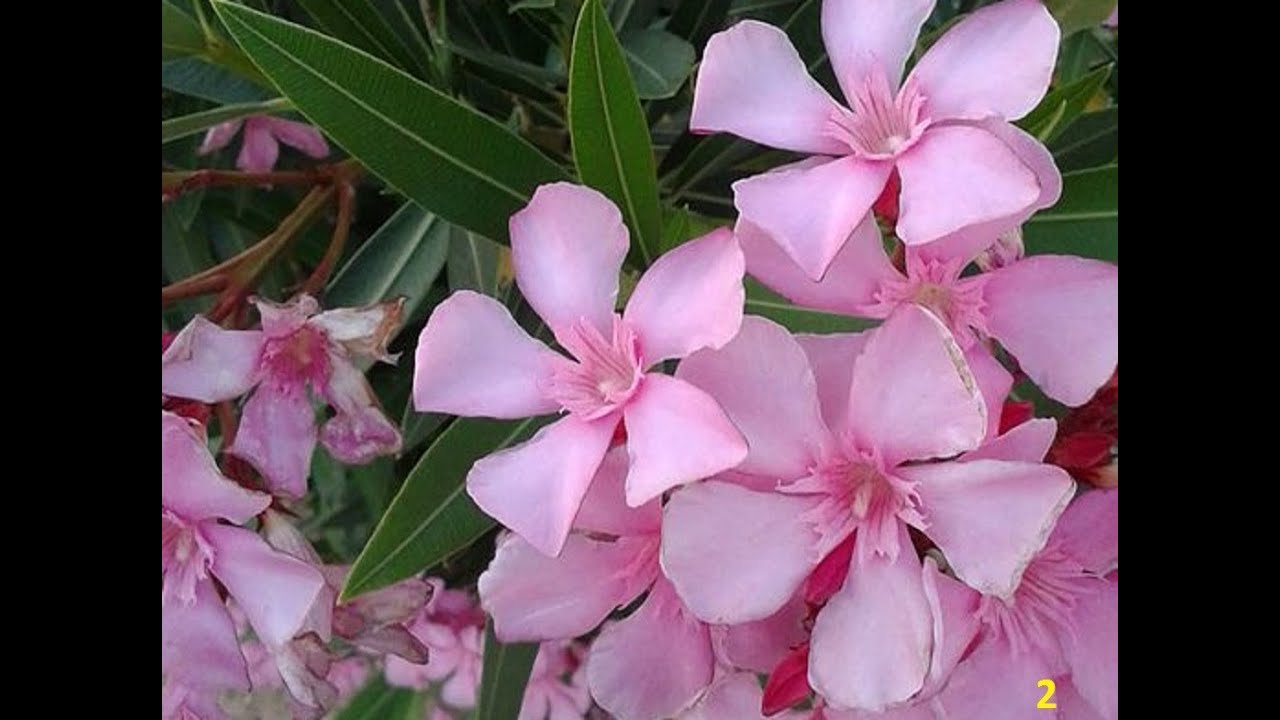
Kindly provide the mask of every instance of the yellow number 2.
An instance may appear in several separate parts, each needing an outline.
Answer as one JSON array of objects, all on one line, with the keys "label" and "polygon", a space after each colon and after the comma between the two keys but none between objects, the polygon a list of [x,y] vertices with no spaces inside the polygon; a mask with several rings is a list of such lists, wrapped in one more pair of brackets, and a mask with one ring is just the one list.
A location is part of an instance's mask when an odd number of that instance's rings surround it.
[{"label": "yellow number 2", "polygon": [[1037,687],[1045,687],[1046,691],[1044,695],[1037,704],[1037,709],[1057,709],[1056,703],[1050,701],[1054,694],[1056,687],[1054,681],[1050,679],[1042,679],[1037,683]]}]

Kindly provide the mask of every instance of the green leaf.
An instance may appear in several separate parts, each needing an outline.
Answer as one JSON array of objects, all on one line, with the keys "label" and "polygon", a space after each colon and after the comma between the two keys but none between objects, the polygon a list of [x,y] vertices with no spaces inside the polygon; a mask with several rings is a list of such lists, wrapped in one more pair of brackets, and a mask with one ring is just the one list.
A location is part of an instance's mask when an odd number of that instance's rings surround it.
[{"label": "green leaf", "polygon": [[290,109],[291,105],[287,99],[277,98],[266,101],[228,105],[168,120],[162,121],[162,144],[198,133],[221,123],[246,117],[251,115],[266,114]]},{"label": "green leaf", "polygon": [[1079,255],[1118,262],[1118,164],[1064,173],[1062,197],[1056,205],[1033,216],[1023,227],[1024,242],[1029,254],[1053,253]]},{"label": "green leaf", "polygon": [[1118,158],[1118,106],[1097,112],[1083,114],[1048,145],[1060,170],[1064,172],[1101,166],[1114,163]]},{"label": "green leaf", "polygon": [[206,42],[203,30],[195,19],[167,0],[162,0],[162,61],[185,56],[202,54],[205,50]]},{"label": "green leaf", "polygon": [[183,94],[201,98],[222,105],[270,100],[275,95],[256,83],[247,80],[222,67],[210,63],[198,57],[184,57],[162,63],[162,87]]},{"label": "green leaf", "polygon": [[475,720],[511,720],[519,715],[524,693],[539,646],[537,643],[521,643],[503,644],[497,641],[491,621],[486,628],[483,668]]},{"label": "green leaf", "polygon": [[656,258],[661,234],[661,208],[659,204],[654,159],[646,119],[641,109],[621,47],[598,0],[586,0],[579,15],[573,39],[570,73],[568,115],[574,161],[583,182],[601,191],[618,205],[631,232],[631,256],[634,264],[645,267]]},{"label": "green leaf", "polygon": [[451,290],[471,290],[503,300],[510,286],[512,269],[503,255],[503,248],[493,241],[468,231],[455,229],[450,240],[447,268],[448,284]]},{"label": "green leaf", "polygon": [[[374,675],[374,679],[357,692],[338,712],[331,716],[333,720],[409,720],[409,710],[417,704],[418,699],[412,690],[389,686],[379,673]],[[423,715],[419,711],[418,718]]]},{"label": "green leaf", "polygon": [[325,294],[326,304],[331,307],[368,305],[389,300],[397,296],[405,297],[403,316],[406,320],[413,317],[444,266],[449,247],[450,225],[434,214],[421,209],[411,202],[407,202],[362,245],[336,275]]},{"label": "green leaf", "polygon": [[1045,4],[1059,24],[1064,37],[1082,29],[1097,27],[1106,19],[1117,6],[1117,0],[1045,0]]},{"label": "green leaf", "polygon": [[695,48],[703,48],[711,35],[723,26],[732,0],[683,0],[676,8],[666,26],[668,31],[677,36],[686,39]]},{"label": "green leaf", "polygon": [[554,8],[556,4],[556,0],[519,0],[515,2],[512,2],[508,9],[508,13],[515,13],[522,10],[535,10],[550,9]]},{"label": "green leaf", "polygon": [[392,28],[381,12],[368,0],[297,0],[317,25],[329,35],[367,52],[408,72],[416,72],[421,77],[428,77],[427,65]]},{"label": "green leaf", "polygon": [[674,96],[690,74],[695,58],[694,47],[686,41],[670,33],[659,29],[647,28],[627,33],[621,37],[621,43],[635,86],[638,99],[660,99]]},{"label": "green leaf", "polygon": [[471,543],[493,527],[494,521],[477,508],[465,491],[465,479],[475,460],[529,438],[540,425],[552,416],[515,421],[463,418],[457,420],[441,433],[412,470],[350,571],[341,597],[345,600],[413,576],[443,560]]},{"label": "green leaf", "polygon": [[878,325],[876,321],[835,314],[794,305],[750,277],[745,280],[746,292],[745,313],[766,317],[794,332],[815,333],[859,332]]},{"label": "green leaf", "polygon": [[1019,127],[1038,138],[1043,142],[1049,141],[1074,121],[1084,111],[1087,104],[1101,89],[1110,75],[1112,66],[1106,65],[1091,72],[1073,82],[1055,89],[1044,97],[1037,107],[1016,123]]},{"label": "green leaf", "polygon": [[399,192],[446,220],[505,242],[508,218],[526,204],[537,185],[565,179],[564,171],[532,146],[495,121],[472,110],[418,80],[369,55],[310,30],[222,0],[213,3],[236,40],[297,108],[340,146]]}]

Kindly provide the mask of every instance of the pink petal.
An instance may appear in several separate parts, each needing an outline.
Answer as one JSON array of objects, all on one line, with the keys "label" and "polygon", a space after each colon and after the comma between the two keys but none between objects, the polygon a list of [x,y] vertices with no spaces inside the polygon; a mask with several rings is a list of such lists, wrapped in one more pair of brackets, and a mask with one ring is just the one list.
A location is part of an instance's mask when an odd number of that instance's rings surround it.
[{"label": "pink petal", "polygon": [[883,189],[893,167],[892,162],[849,156],[810,167],[779,169],[737,181],[733,186],[735,205],[742,217],[754,224],[775,241],[812,281],[821,280],[836,256],[859,225],[868,215],[872,205]]},{"label": "pink petal", "polygon": [[309,322],[309,318],[319,312],[319,303],[308,294],[298,294],[285,303],[277,303],[258,297],[252,297],[248,300],[259,310],[263,332],[270,338],[283,338],[296,332]]},{"label": "pink petal", "polygon": [[222,518],[238,524],[244,523],[267,508],[271,501],[270,496],[243,488],[222,475],[205,445],[203,433],[197,432],[186,419],[174,414],[162,411],[162,506],[190,523],[211,518]]},{"label": "pink petal", "polygon": [[248,690],[250,686],[245,660],[241,653],[234,624],[212,583],[206,581],[195,585],[195,603],[189,604],[177,601],[162,604],[162,673],[168,680],[192,689],[229,690]]},{"label": "pink petal", "polygon": [[569,535],[558,558],[548,557],[517,536],[508,534],[499,541],[494,559],[479,579],[478,587],[483,609],[493,617],[496,635],[501,642],[521,642],[571,638],[590,632],[616,608],[627,604],[647,588],[657,574],[656,562],[638,562],[647,554],[655,556],[655,538],[624,538],[614,542],[595,540],[579,534]]},{"label": "pink petal", "polygon": [[805,352],[817,383],[818,394],[822,410],[822,416],[828,427],[837,432],[842,431],[847,423],[849,397],[855,363],[873,332],[841,333],[824,335],[808,334],[796,334],[795,339]]},{"label": "pink petal", "polygon": [[963,463],[944,463],[896,468],[895,474],[916,484],[927,526],[924,531],[941,549],[958,577],[973,588],[985,594],[1009,598],[1017,587],[1023,571],[1045,544],[1056,520],[1066,507],[1075,491],[1074,480],[1063,470],[1053,465],[993,460],[977,460]]},{"label": "pink petal", "polygon": [[747,443],[717,402],[704,391],[683,380],[656,373],[648,373],[624,410],[630,468],[626,483],[626,499],[629,506],[637,507],[659,496],[668,489],[711,476],[734,467],[746,458],[748,451]]},{"label": "pink petal", "polygon": [[890,708],[877,712],[857,710],[836,710],[829,707],[823,708],[820,715],[815,715],[808,720],[937,720],[937,717],[928,703],[918,702],[912,702],[906,705]]},{"label": "pink petal", "polygon": [[710,37],[705,48],[696,83],[690,122],[690,131],[698,133],[728,132],[772,147],[808,153],[845,154],[849,147],[826,134],[829,118],[843,110],[812,77],[785,33],[776,27],[753,20],[746,20]]},{"label": "pink petal", "polygon": [[1092,572],[1100,574],[1107,573],[1118,567],[1118,490],[1094,490],[1085,492],[1075,499],[1062,515],[1053,534],[1053,539],[1060,548]]},{"label": "pink petal", "polygon": [[503,305],[490,297],[470,291],[458,291],[436,307],[421,334],[415,356],[413,391],[414,407],[421,412],[440,412],[464,416],[512,419],[540,415],[558,410],[558,405],[540,390],[539,385],[555,364],[567,361],[520,328]]},{"label": "pink petal", "polygon": [[900,277],[885,254],[878,227],[873,214],[868,213],[833,259],[821,281],[813,281],[780,246],[757,226],[740,217],[735,230],[745,255],[747,271],[765,285],[799,305],[850,315],[867,317],[876,316],[874,308],[876,294],[884,281]]},{"label": "pink petal", "polygon": [[618,445],[609,450],[590,485],[573,524],[574,529],[617,536],[658,535],[662,520],[661,504],[657,499],[635,508],[628,506],[625,497],[625,481],[628,470],[628,457],[624,446]]},{"label": "pink petal", "polygon": [[765,674],[770,673],[787,654],[790,650],[806,640],[808,635],[805,622],[808,609],[801,594],[797,593],[778,611],[765,619],[733,625],[712,627],[712,635],[719,657],[735,667]]},{"label": "pink petal", "polygon": [[1072,616],[1074,632],[1065,634],[1062,640],[1064,658],[1070,666],[1072,684],[1079,693],[1104,720],[1115,720],[1118,716],[1118,579],[1112,578],[1098,583],[1098,591],[1079,599]]},{"label": "pink petal", "polygon": [[398,355],[388,355],[386,346],[399,328],[402,318],[404,299],[399,297],[392,301],[363,306],[331,309],[309,319],[308,324],[323,331],[330,342],[340,346],[351,356],[366,356],[395,364]]},{"label": "pink petal", "polygon": [[327,157],[330,151],[329,147],[322,133],[317,129],[309,124],[272,117],[264,117],[264,122],[270,129],[271,133],[278,141],[296,149],[308,156],[315,159],[321,159]]},{"label": "pink petal", "polygon": [[1040,680],[1053,677],[1048,666],[1036,653],[1026,652],[1015,655],[1006,642],[987,640],[980,643],[970,656],[958,665],[943,691],[935,700],[947,718],[981,718],[985,720],[1037,720],[1054,714],[1036,707],[1046,690],[1036,685]]},{"label": "pink petal", "polygon": [[929,669],[933,630],[929,605],[923,588],[920,562],[914,552],[905,525],[899,524],[899,545],[904,549],[895,560],[865,552],[855,552],[852,567],[844,585],[818,615],[812,634],[809,670],[810,685],[836,707],[878,711],[908,698],[921,688]]},{"label": "pink petal", "polygon": [[162,394],[213,403],[235,398],[247,392],[257,381],[258,365],[265,337],[261,331],[232,331],[224,330],[201,316],[197,316],[180,331],[162,357]]},{"label": "pink petal", "polygon": [[515,277],[522,295],[553,331],[562,345],[568,345],[573,338],[572,326],[582,318],[604,336],[611,336],[613,313],[618,291],[618,275],[629,246],[629,235],[617,207],[601,193],[588,187],[561,182],[539,186],[528,205],[511,217],[509,225]]},{"label": "pink petal", "polygon": [[991,273],[985,291],[987,322],[990,331],[1016,358],[1029,377],[1050,396],[1072,407],[1084,404],[1110,377],[1118,363],[1118,267],[1101,261],[1067,256],[1034,256]]},{"label": "pink petal", "polygon": [[329,381],[322,393],[337,413],[320,429],[320,441],[335,459],[347,464],[365,464],[380,456],[397,454],[401,450],[402,439],[397,425],[388,419],[362,372],[342,356],[331,352]]},{"label": "pink petal", "polygon": [[872,333],[854,367],[850,393],[848,425],[865,448],[878,450],[889,468],[907,460],[944,457],[976,448],[986,432],[986,409],[974,378],[948,329],[933,315],[917,305],[901,305],[882,326]]},{"label": "pink petal", "polygon": [[977,449],[961,455],[958,459],[964,461],[985,459],[1018,461],[1034,463],[1042,463],[1053,442],[1057,428],[1057,422],[1050,418],[1034,418],[1010,429],[1002,435],[987,441]]},{"label": "pink petal", "polygon": [[636,330],[645,363],[650,366],[667,359],[684,357],[697,350],[708,347],[719,348],[733,338],[741,325],[745,295],[743,284],[744,260],[742,252],[731,231],[721,228],[684,244],[661,256],[643,275],[629,299],[623,318]]},{"label": "pink petal", "polygon": [[707,628],[684,609],[669,584],[660,577],[642,606],[631,616],[604,629],[593,643],[587,662],[588,685],[596,702],[619,720],[658,720],[669,717],[690,706],[712,679],[714,661]]},{"label": "pink petal", "polygon": [[1059,716],[1065,720],[1104,720],[1097,710],[1083,698],[1068,678],[1059,678],[1055,685],[1055,691],[1053,701],[1058,707]]},{"label": "pink petal", "polygon": [[208,130],[200,146],[197,151],[197,155],[203,156],[225,148],[239,131],[243,122],[242,118],[215,125]]},{"label": "pink petal", "polygon": [[720,481],[707,481],[683,488],[674,494],[665,507],[662,540],[662,568],[689,610],[705,622],[725,624],[740,623],[767,618],[785,605],[817,563],[820,535],[806,517],[820,501],[815,498],[758,492]]},{"label": "pink petal", "polygon": [[300,497],[306,493],[311,460],[317,438],[314,409],[303,385],[283,386],[273,381],[261,384],[243,407],[240,425],[233,444],[226,452],[250,462],[263,477],[271,494]]},{"label": "pink petal", "polygon": [[[899,158],[897,167],[901,176],[900,212],[897,228],[898,235],[907,245],[922,245],[973,226],[994,221],[1007,222],[1007,218],[1032,210],[1042,193],[1040,181],[1033,169],[1004,141],[982,127],[966,125],[930,126],[913,147]],[[989,240],[994,241],[997,233],[991,233]]]},{"label": "pink petal", "polygon": [[491,454],[475,462],[467,478],[467,492],[482,510],[520,535],[541,552],[554,556],[560,552],[589,485],[601,463],[615,430],[617,414],[593,421],[583,421],[569,415],[541,429],[527,442]]},{"label": "pink petal", "polygon": [[235,164],[238,169],[251,173],[263,173],[271,171],[277,162],[279,150],[278,144],[264,118],[260,117],[251,117],[246,120],[241,149]]},{"label": "pink petal", "polygon": [[212,571],[244,612],[257,635],[269,646],[280,646],[292,639],[302,627],[319,592],[325,587],[324,578],[314,567],[270,548],[262,538],[250,531],[230,526],[207,524],[201,527],[214,550]]},{"label": "pink petal", "polygon": [[830,435],[823,421],[817,394],[817,385],[803,350],[784,328],[765,318],[746,316],[738,336],[718,351],[701,351],[683,360],[675,376],[703,390],[717,402],[745,438],[749,448],[747,456],[735,469],[740,472],[786,480],[804,477],[829,440]]},{"label": "pink petal", "polygon": [[927,100],[926,111],[936,120],[961,118],[970,119],[998,116],[1010,121],[1019,119],[1035,107],[1048,89],[1057,55],[1060,32],[1057,24],[1043,4],[1035,0],[1006,0],[979,9],[952,27],[924,55],[911,73]]},{"label": "pink petal", "polygon": [[761,712],[762,690],[755,676],[748,672],[736,672],[724,676],[714,682],[697,704],[680,716],[677,720],[767,720]]},{"label": "pink petal", "polygon": [[883,72],[891,85],[895,86],[902,73],[905,62],[915,45],[921,26],[933,10],[935,0],[895,0],[888,2],[877,0],[828,0],[822,4],[821,30],[828,55],[846,97],[854,96],[874,70]]},{"label": "pink petal", "polygon": [[1015,379],[992,354],[989,350],[980,343],[976,343],[965,352],[965,358],[982,394],[988,415],[986,440],[992,440],[998,433],[1003,405],[1011,390]]},{"label": "pink petal", "polygon": [[926,557],[923,562],[923,585],[931,610],[933,622],[933,649],[929,673],[919,699],[927,698],[943,688],[952,673],[978,634],[981,627],[978,611],[982,596],[964,584],[942,573],[933,559]]}]

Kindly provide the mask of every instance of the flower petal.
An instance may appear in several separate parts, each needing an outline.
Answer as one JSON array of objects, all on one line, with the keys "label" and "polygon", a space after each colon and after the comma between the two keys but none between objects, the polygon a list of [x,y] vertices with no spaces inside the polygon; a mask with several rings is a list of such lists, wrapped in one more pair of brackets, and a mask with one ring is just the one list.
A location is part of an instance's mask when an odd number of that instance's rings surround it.
[{"label": "flower petal", "polygon": [[319,314],[309,320],[309,324],[322,330],[330,341],[341,346],[350,354],[367,356],[391,363],[396,362],[396,356],[388,355],[386,346],[400,326],[405,299],[399,296],[396,300],[359,307],[335,308]]},{"label": "flower petal", "polygon": [[1057,422],[1051,418],[1034,418],[1010,429],[1002,435],[987,441],[977,449],[961,455],[958,459],[964,461],[984,459],[1018,461],[1034,463],[1043,462],[1053,442],[1057,428]]},{"label": "flower petal", "polygon": [[747,442],[716,401],[704,391],[683,380],[652,372],[645,376],[641,385],[624,410],[630,468],[626,482],[626,498],[629,505],[637,507],[657,497],[670,488],[708,477],[742,463],[748,453]]},{"label": "flower petal", "polygon": [[638,507],[633,508],[627,505],[625,495],[625,481],[628,470],[628,457],[624,446],[618,445],[608,451],[583,500],[573,525],[574,529],[617,536],[657,535],[661,529],[662,515],[661,503],[656,499]]},{"label": "flower petal", "polygon": [[711,37],[706,44],[697,78],[689,129],[696,133],[727,132],[768,146],[805,153],[845,154],[850,148],[827,134],[829,119],[843,110],[811,76],[790,40],[782,30],[762,22],[747,19]]},{"label": "flower petal", "polygon": [[205,524],[202,529],[214,550],[211,570],[244,612],[256,633],[267,645],[278,647],[292,639],[302,627],[318,594],[325,586],[323,575],[311,565],[271,549],[261,537],[245,529],[223,525]]},{"label": "flower petal", "polygon": [[935,701],[945,713],[941,717],[954,718],[981,718],[985,720],[1036,720],[1045,716],[1044,709],[1037,709],[1038,702],[1045,695],[1045,689],[1036,685],[1040,680],[1052,677],[1048,664],[1033,651],[1015,655],[1004,640],[985,640],[962,662],[957,666],[945,688]]},{"label": "flower petal", "polygon": [[927,51],[910,75],[927,99],[927,112],[936,120],[962,118],[971,119],[998,116],[1010,121],[1019,119],[1035,107],[1048,89],[1057,56],[1060,32],[1056,22],[1039,0],[1005,0],[979,9],[952,27]]},{"label": "flower petal", "polygon": [[242,171],[250,173],[263,173],[271,171],[277,162],[279,150],[278,143],[262,117],[249,117],[245,123],[241,150],[236,159],[236,167]]},{"label": "flower petal", "polygon": [[849,416],[848,407],[853,371],[856,362],[873,332],[839,333],[823,335],[811,334],[796,334],[795,339],[805,352],[816,381],[823,418],[829,428],[838,433],[844,429]]},{"label": "flower petal", "polygon": [[377,398],[362,372],[344,357],[331,352],[329,380],[322,393],[337,413],[320,429],[320,441],[335,459],[347,464],[365,464],[380,456],[397,454],[401,450],[402,439],[397,425],[387,418]]},{"label": "flower petal", "polygon": [[926,557],[923,562],[923,585],[931,610],[933,622],[933,649],[929,673],[919,699],[927,698],[942,689],[981,628],[978,612],[981,597],[978,593],[961,582],[941,573],[934,559]]},{"label": "flower petal", "polygon": [[1083,405],[1112,375],[1118,363],[1118,267],[1102,261],[1069,256],[1034,256],[991,273],[984,292],[987,305],[987,323],[990,331],[1016,358],[1029,377],[1051,397],[1071,406]]},{"label": "flower petal", "polygon": [[599,705],[620,720],[658,720],[672,716],[691,705],[712,680],[714,661],[707,627],[686,611],[668,583],[660,577],[645,601],[631,617],[605,627],[593,644],[587,662],[587,676],[591,693]]},{"label": "flower petal", "polygon": [[865,448],[878,450],[889,468],[907,460],[949,456],[976,448],[986,433],[986,409],[976,383],[953,337],[940,320],[917,305],[901,305],[880,328],[874,331],[854,366],[850,393],[848,426]]},{"label": "flower petal", "polygon": [[520,535],[541,552],[554,556],[560,552],[589,485],[604,457],[617,423],[617,414],[593,421],[583,421],[569,415],[541,429],[525,443],[493,453],[475,462],[467,478],[467,492],[482,510]]},{"label": "flower petal", "polygon": [[440,412],[464,416],[510,419],[541,415],[557,410],[559,406],[539,389],[539,381],[548,375],[555,363],[568,362],[520,328],[503,305],[490,297],[470,291],[458,291],[436,307],[421,334],[415,356],[413,391],[414,407],[421,412]]},{"label": "flower petal", "polygon": [[917,489],[927,526],[924,531],[941,549],[958,577],[971,587],[985,594],[1009,598],[1018,585],[1023,571],[1045,544],[1056,520],[1066,507],[1075,490],[1074,480],[1063,470],[1053,465],[995,460],[976,460],[896,468],[894,474],[918,484]]},{"label": "flower petal", "polygon": [[730,483],[707,481],[683,488],[674,494],[664,509],[661,559],[663,570],[690,611],[705,622],[724,624],[742,623],[767,618],[784,606],[817,563],[820,536],[806,516],[820,501],[814,498],[752,491]]},{"label": "flower petal", "polygon": [[203,156],[225,148],[239,131],[243,123],[243,119],[236,119],[215,125],[208,130],[197,151],[197,155]]},{"label": "flower petal", "polygon": [[720,350],[698,352],[681,362],[675,376],[704,391],[717,402],[744,437],[749,447],[748,455],[735,469],[740,472],[786,480],[805,476],[831,436],[824,424],[818,399],[815,379],[803,350],[784,328],[769,319],[747,315],[737,336]]},{"label": "flower petal", "polygon": [[1077,691],[1104,720],[1115,720],[1118,716],[1118,579],[1114,576],[1099,583],[1099,591],[1080,598],[1072,613],[1074,632],[1065,634],[1062,641],[1064,657],[1071,668],[1071,680]]},{"label": "flower petal", "polygon": [[755,676],[748,672],[734,672],[717,679],[707,690],[706,694],[688,711],[679,716],[678,720],[767,720],[761,711],[762,690]]},{"label": "flower petal", "polygon": [[510,218],[511,253],[516,280],[523,296],[552,330],[562,345],[572,344],[572,326],[582,318],[605,337],[611,334],[613,313],[618,291],[618,275],[629,246],[629,235],[618,209],[607,197],[592,188],[562,182],[540,185],[528,205]]},{"label": "flower petal", "polygon": [[770,673],[792,648],[807,640],[808,632],[805,625],[808,608],[801,594],[797,593],[778,611],[764,619],[726,626],[712,627],[712,636],[719,656],[734,667],[764,674]]},{"label": "flower petal", "polygon": [[722,228],[684,244],[661,256],[641,277],[627,304],[623,318],[636,330],[645,364],[649,366],[670,358],[682,358],[702,348],[720,348],[734,337],[741,325],[745,295],[743,284],[744,262],[742,251],[730,230]]},{"label": "flower petal", "polygon": [[893,167],[892,162],[849,156],[808,167],[787,167],[740,180],[733,184],[735,206],[744,218],[758,227],[775,241],[812,281],[822,280],[836,256],[856,229],[867,217],[873,204],[883,189]]},{"label": "flower petal", "polygon": [[558,557],[548,557],[517,536],[509,534],[499,540],[494,560],[480,577],[478,587],[483,608],[493,619],[496,637],[503,642],[522,642],[571,638],[590,632],[616,608],[625,605],[646,589],[657,574],[656,562],[638,562],[646,553],[655,557],[655,538],[623,538],[614,542],[594,540],[579,534],[570,535]]},{"label": "flower petal", "polygon": [[935,0],[826,0],[822,5],[821,28],[825,46],[833,68],[846,97],[854,96],[874,70],[882,71],[893,87],[901,77],[905,62],[914,47],[922,25],[934,8]]},{"label": "flower petal", "polygon": [[904,549],[895,560],[865,552],[855,552],[852,567],[844,585],[819,613],[812,633],[809,672],[810,685],[836,707],[878,711],[909,698],[921,688],[929,669],[932,644],[931,612],[923,587],[920,562],[914,551],[905,525],[899,524],[899,545]]},{"label": "flower petal", "polygon": [[205,581],[195,585],[195,603],[189,604],[179,601],[173,601],[162,604],[162,673],[171,682],[176,682],[189,689],[228,690],[249,690],[250,683],[245,660],[241,653],[234,624],[212,583]]},{"label": "flower petal", "polygon": [[207,448],[203,436],[185,418],[162,410],[162,507],[191,522],[212,518],[222,518],[238,524],[244,523],[267,508],[271,501],[270,496],[243,488],[222,475]]},{"label": "flower petal", "polygon": [[1014,378],[982,343],[976,343],[965,352],[965,358],[982,394],[987,412],[987,422],[986,441],[993,439],[998,434],[1004,401],[1008,396],[1014,383]]},{"label": "flower petal", "polygon": [[162,356],[162,394],[213,403],[231,399],[246,393],[257,381],[258,364],[265,339],[261,331],[226,331],[201,316],[196,316],[174,339]]},{"label": "flower petal", "polygon": [[315,413],[304,386],[285,386],[272,382],[264,382],[244,405],[239,428],[232,445],[226,452],[250,462],[263,477],[271,494],[301,498],[306,492],[311,460],[317,439]]},{"label": "flower petal", "polygon": [[264,122],[269,128],[271,133],[278,141],[296,149],[308,156],[315,159],[322,159],[329,155],[330,149],[322,133],[316,128],[308,124],[275,117],[265,117]]},{"label": "flower petal", "polygon": [[[1007,144],[984,127],[972,125],[930,126],[913,147],[899,158],[897,167],[901,177],[900,212],[896,231],[907,245],[922,245],[973,226],[994,221],[1008,222],[1007,218],[1032,210],[1042,194],[1040,179],[1029,165]],[[992,233],[988,240],[994,241],[997,233]]]},{"label": "flower petal", "polygon": [[1052,537],[1060,548],[1092,572],[1099,574],[1107,573],[1118,567],[1118,490],[1096,490],[1083,493],[1072,502],[1059,520]]}]

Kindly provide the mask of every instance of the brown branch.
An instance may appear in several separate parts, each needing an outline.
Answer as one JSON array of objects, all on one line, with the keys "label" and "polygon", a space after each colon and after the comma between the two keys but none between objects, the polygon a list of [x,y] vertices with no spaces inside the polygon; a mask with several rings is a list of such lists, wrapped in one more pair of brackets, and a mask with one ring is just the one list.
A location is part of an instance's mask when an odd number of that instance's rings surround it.
[{"label": "brown branch", "polygon": [[334,231],[328,247],[323,257],[301,288],[301,292],[314,295],[323,288],[343,252],[349,235],[354,205],[354,189],[349,182],[343,182],[337,188],[337,215]]},{"label": "brown branch", "polygon": [[329,166],[318,166],[311,169],[299,171],[278,171],[255,173],[214,170],[208,169],[193,171],[162,173],[162,203],[171,201],[184,193],[201,188],[213,186],[314,185],[329,182],[334,175]]}]

